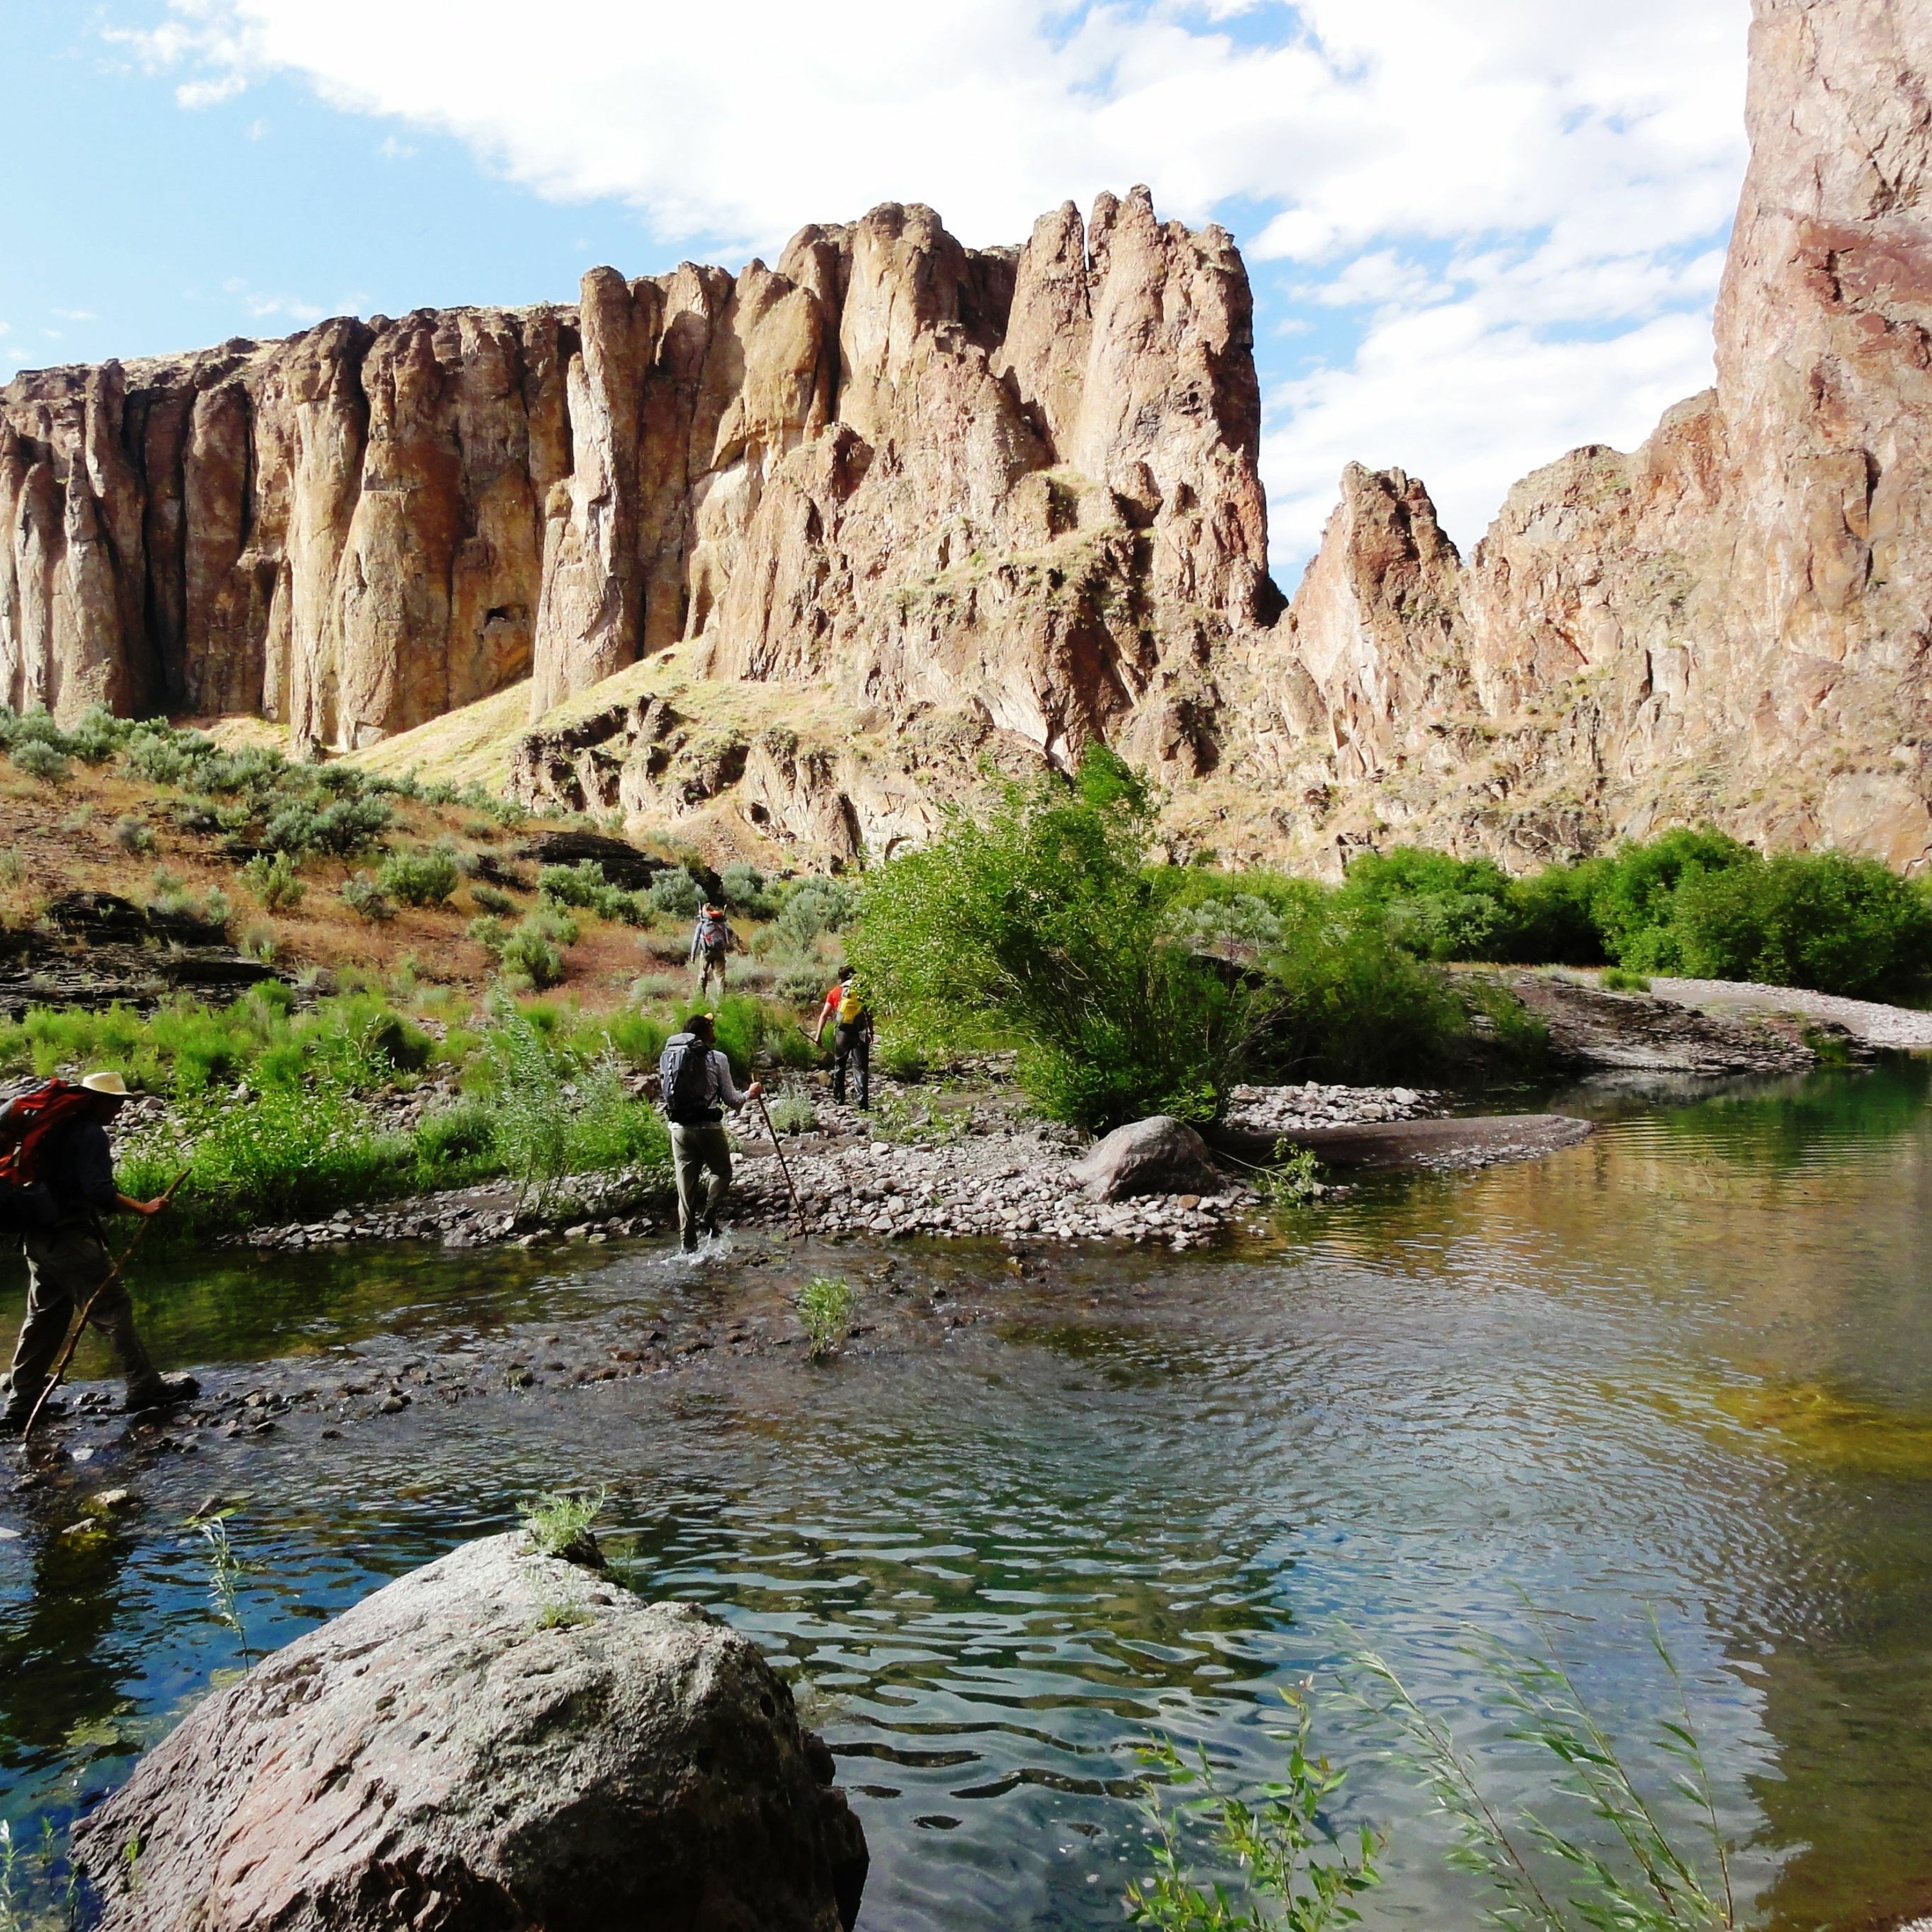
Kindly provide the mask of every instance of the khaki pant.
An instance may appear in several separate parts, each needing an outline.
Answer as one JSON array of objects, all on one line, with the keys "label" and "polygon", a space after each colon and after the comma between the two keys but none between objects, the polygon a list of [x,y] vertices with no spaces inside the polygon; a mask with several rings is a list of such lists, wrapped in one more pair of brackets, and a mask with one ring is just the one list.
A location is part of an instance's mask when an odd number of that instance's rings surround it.
[{"label": "khaki pant", "polygon": [[704,1223],[715,1222],[730,1184],[732,1174],[729,1138],[722,1124],[673,1124],[670,1131],[682,1240],[686,1246],[694,1244]]},{"label": "khaki pant", "polygon": [[[7,1382],[8,1411],[28,1409],[40,1394],[72,1324],[75,1313],[110,1271],[111,1261],[100,1238],[85,1224],[72,1224],[24,1236],[22,1245],[29,1268],[28,1306]],[[89,1323],[107,1336],[131,1396],[147,1392],[160,1379],[136,1331],[132,1305],[124,1283],[118,1279],[93,1304]]]}]

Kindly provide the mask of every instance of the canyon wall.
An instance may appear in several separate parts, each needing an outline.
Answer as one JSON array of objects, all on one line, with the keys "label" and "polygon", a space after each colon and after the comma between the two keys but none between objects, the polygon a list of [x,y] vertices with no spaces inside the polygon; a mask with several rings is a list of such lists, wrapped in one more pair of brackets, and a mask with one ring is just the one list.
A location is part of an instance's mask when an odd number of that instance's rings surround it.
[{"label": "canyon wall", "polygon": [[252,712],[286,722],[296,744],[352,751],[529,677],[536,714],[644,657],[692,644],[710,677],[835,686],[854,704],[960,710],[1054,758],[1091,735],[1162,732],[1162,692],[1237,628],[1271,617],[1248,283],[1228,236],[1158,222],[1145,190],[1044,217],[1024,248],[966,250],[926,208],[885,205],[852,225],[803,230],[771,270],[694,268],[633,280],[595,269],[574,308],[463,310],[326,323],[290,340],[20,376],[0,394],[0,695],[17,706]]},{"label": "canyon wall", "polygon": [[1932,849],[1932,9],[1877,0],[1756,0],[1747,113],[1752,152],[1717,309],[1717,387],[1676,407],[1636,452],[1582,448],[1516,484],[1466,566],[1441,534],[1423,485],[1399,472],[1348,471],[1339,506],[1286,619],[1247,649],[1228,736],[1234,769],[1276,795],[1273,836],[1305,852],[1414,837],[1493,850],[1520,862],[1705,818],[1772,846],[1844,845],[1916,867]]}]

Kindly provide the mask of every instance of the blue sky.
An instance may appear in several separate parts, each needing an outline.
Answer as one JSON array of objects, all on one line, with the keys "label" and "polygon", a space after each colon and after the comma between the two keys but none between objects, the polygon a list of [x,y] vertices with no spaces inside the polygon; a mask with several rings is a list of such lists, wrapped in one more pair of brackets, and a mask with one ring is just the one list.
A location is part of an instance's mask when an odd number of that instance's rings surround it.
[{"label": "blue sky", "polygon": [[1046,207],[1146,180],[1162,214],[1222,220],[1240,240],[1254,278],[1276,572],[1291,583],[1317,537],[1344,460],[1403,466],[1430,484],[1453,536],[1472,544],[1514,478],[1586,440],[1634,444],[1666,405],[1709,381],[1708,311],[1742,172],[1745,0],[1629,0],[1614,10],[1540,0],[1252,0],[1042,4],[1042,0],[826,0],[809,10],[774,0],[716,0],[704,10],[625,0],[472,1],[465,8],[406,0],[105,0],[78,7],[0,0],[0,52],[8,77],[8,241],[0,253],[0,380],[16,369],[292,332],[327,314],[570,298],[585,267],[608,260],[632,273],[772,252],[805,220],[846,219],[884,198],[929,201],[968,242],[1018,241]]}]

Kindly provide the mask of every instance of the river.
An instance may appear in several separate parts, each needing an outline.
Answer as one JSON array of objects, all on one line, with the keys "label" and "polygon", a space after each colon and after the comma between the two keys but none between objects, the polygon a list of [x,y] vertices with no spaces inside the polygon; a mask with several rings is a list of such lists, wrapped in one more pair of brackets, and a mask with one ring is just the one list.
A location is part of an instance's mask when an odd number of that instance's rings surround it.
[{"label": "river", "polygon": [[[147,1267],[136,1288],[158,1353],[229,1387],[295,1356],[325,1385],[345,1370],[526,1344],[534,1385],[349,1423],[296,1412],[257,1438],[202,1432],[197,1450],[123,1468],[114,1426],[67,1433],[88,1456],[12,1493],[18,1451],[1,1466],[0,1804],[22,1840],[106,1787],[240,1650],[210,1606],[206,1542],[185,1518],[212,1496],[231,1505],[242,1628],[254,1649],[281,1643],[391,1576],[514,1518],[518,1498],[560,1484],[608,1487],[603,1540],[645,1592],[696,1598],[751,1634],[789,1677],[834,1748],[872,1847],[863,1932],[1118,1925],[1123,1885],[1146,1866],[1135,1744],[1154,1731],[1206,1744],[1239,1775],[1270,1775],[1279,1686],[1312,1678],[1319,1739],[1351,1771],[1335,1816],[1390,1833],[1371,1926],[1474,1923],[1478,1894],[1442,1862],[1443,1828],[1382,1734],[1343,1698],[1353,1648],[1372,1645],[1455,1732],[1499,1799],[1540,1792],[1549,1777],[1468,1651],[1473,1633],[1556,1647],[1645,1779],[1662,1788],[1654,1723],[1671,1694],[1649,1633],[1653,1614],[1687,1684],[1750,1919],[1807,1929],[1932,1904],[1932,1108],[1922,1064],[1670,1096],[1565,1095],[1602,1124],[1588,1143],[1542,1161],[1462,1175],[1388,1177],[1239,1246],[1187,1254],[1068,1251],[1016,1273],[993,1245],[784,1247],[753,1238],[699,1270],[650,1245],[526,1252],[368,1250]],[[756,1340],[787,1330],[784,1297],[814,1270],[850,1275],[862,1302],[933,1311],[916,1346],[872,1334],[822,1367]],[[698,1349],[676,1370],[574,1388],[543,1372],[550,1334],[716,1332],[744,1310],[749,1339]],[[134,1493],[103,1529],[72,1534],[86,1496],[114,1484]]]}]

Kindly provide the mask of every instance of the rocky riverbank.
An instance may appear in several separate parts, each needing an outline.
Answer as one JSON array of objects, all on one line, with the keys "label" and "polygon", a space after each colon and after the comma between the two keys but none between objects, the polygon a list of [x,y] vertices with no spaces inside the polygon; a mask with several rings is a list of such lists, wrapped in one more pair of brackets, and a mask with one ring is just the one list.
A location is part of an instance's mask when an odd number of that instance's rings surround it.
[{"label": "rocky riverbank", "polygon": [[[1118,1202],[1091,1202],[1074,1171],[1087,1150],[1077,1133],[1028,1115],[1010,1089],[982,1083],[910,1087],[880,1079],[873,1114],[831,1102],[822,1078],[790,1084],[808,1099],[814,1123],[810,1131],[782,1136],[777,1149],[760,1128],[742,1138],[730,1216],[739,1226],[779,1227],[797,1222],[787,1173],[814,1232],[842,1236],[1020,1237],[1160,1243],[1179,1250],[1203,1244],[1256,1211],[1261,1197],[1240,1178],[1243,1163],[1233,1162],[1220,1190],[1149,1195]],[[456,1248],[512,1240],[529,1245],[559,1238],[596,1243],[654,1234],[674,1224],[675,1214],[661,1177],[623,1172],[568,1177],[554,1192],[562,1208],[526,1202],[508,1181],[338,1211],[321,1220],[254,1230],[238,1238],[257,1247],[292,1251],[364,1240],[434,1240]],[[1442,1096],[1406,1088],[1355,1088],[1310,1083],[1236,1089],[1229,1120],[1292,1138],[1296,1132],[1425,1118],[1442,1112]],[[401,1124],[439,1101],[419,1088],[395,1104],[394,1120]]]}]

